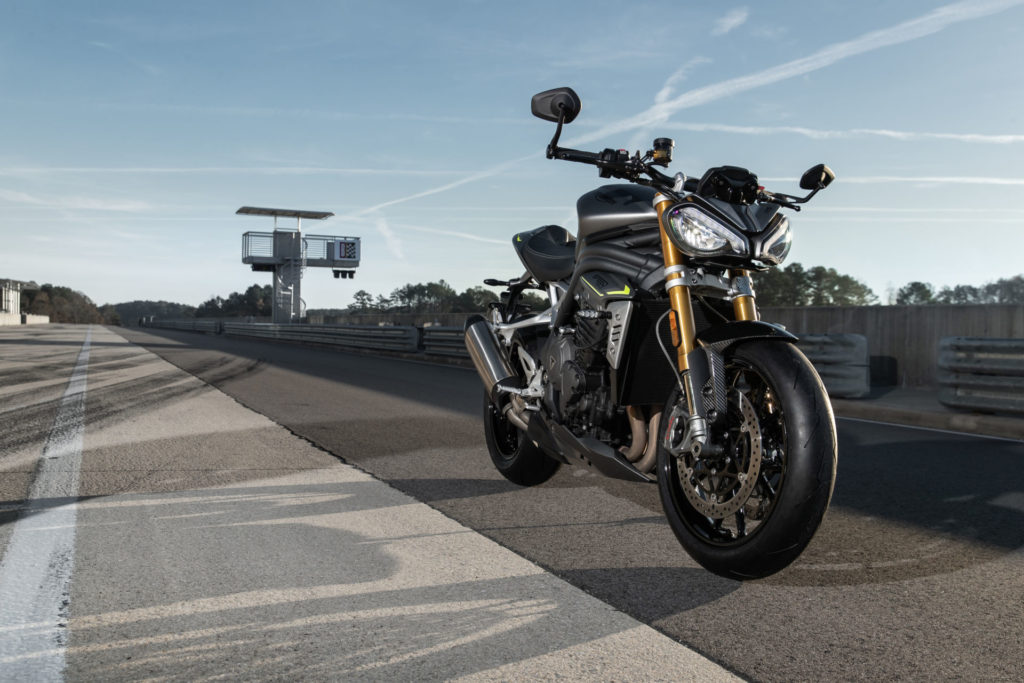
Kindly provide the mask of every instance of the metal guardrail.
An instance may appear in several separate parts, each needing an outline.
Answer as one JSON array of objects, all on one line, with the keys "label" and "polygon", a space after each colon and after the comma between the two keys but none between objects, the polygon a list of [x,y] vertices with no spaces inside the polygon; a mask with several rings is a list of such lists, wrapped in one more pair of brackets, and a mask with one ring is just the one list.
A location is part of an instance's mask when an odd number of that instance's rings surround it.
[{"label": "metal guardrail", "polygon": [[859,398],[867,395],[870,391],[870,358],[866,336],[854,334],[829,334],[827,335],[799,335],[798,346],[813,364],[824,384],[829,396],[837,398]]},{"label": "metal guardrail", "polygon": [[470,358],[465,346],[463,327],[447,327],[436,326],[423,328],[422,341],[423,353],[430,355],[437,355],[462,358]]},{"label": "metal guardrail", "polygon": [[222,322],[214,320],[195,319],[193,320],[158,320],[145,323],[145,326],[157,328],[204,332],[214,334],[220,334],[222,331],[221,327]]},{"label": "metal guardrail", "polygon": [[379,349],[412,353],[416,353],[420,346],[420,328],[408,326],[356,326],[295,324],[289,325],[258,323],[223,323],[223,331],[224,335],[286,341],[321,344],[340,347],[367,349]]},{"label": "metal guardrail", "polygon": [[[187,321],[152,321],[147,326],[173,329],[218,332],[231,336],[303,343],[311,343],[349,349],[368,350],[375,349],[453,358],[470,358],[464,346],[463,327],[436,326],[420,328],[413,326],[380,326],[238,323],[197,320]],[[799,346],[808,357],[819,373],[831,397],[854,398],[865,396],[870,391],[870,366],[866,339],[863,335],[842,334],[838,335],[807,335],[800,338]]]},{"label": "metal guardrail", "polygon": [[1024,339],[1001,339],[954,337],[947,337],[940,340],[939,349],[939,402],[951,407],[985,411],[1024,414]]}]

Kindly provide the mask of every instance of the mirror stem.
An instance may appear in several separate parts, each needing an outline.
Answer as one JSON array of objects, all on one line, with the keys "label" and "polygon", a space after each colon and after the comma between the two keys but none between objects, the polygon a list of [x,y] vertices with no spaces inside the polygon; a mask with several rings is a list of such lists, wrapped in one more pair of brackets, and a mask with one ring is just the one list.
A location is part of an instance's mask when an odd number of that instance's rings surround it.
[{"label": "mirror stem", "polygon": [[552,139],[547,148],[546,157],[549,159],[553,159],[558,148],[557,146],[562,130],[563,125],[565,118],[565,113],[564,106],[560,106],[561,112],[557,124],[556,131]]}]

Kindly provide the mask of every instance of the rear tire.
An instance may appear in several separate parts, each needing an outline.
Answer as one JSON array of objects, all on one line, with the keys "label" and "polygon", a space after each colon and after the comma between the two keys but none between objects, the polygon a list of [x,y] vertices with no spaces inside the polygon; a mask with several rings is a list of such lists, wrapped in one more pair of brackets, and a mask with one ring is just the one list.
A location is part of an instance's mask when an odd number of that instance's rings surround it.
[{"label": "rear tire", "polygon": [[[727,444],[723,455],[695,458],[685,452],[677,458],[667,451],[663,437],[658,450],[658,479],[660,496],[667,519],[682,546],[698,563],[716,574],[739,580],[768,576],[788,566],[804,550],[822,521],[833,492],[837,460],[837,445],[834,418],[825,389],[813,366],[797,348],[784,342],[743,342],[726,352],[726,382],[730,404],[727,429],[716,440]],[[679,396],[678,388],[669,399],[664,414],[669,415]],[[756,480],[748,475],[756,469]]]},{"label": "rear tire", "polygon": [[542,450],[529,441],[521,431],[509,422],[485,392],[484,397],[484,418],[485,438],[490,456],[497,470],[508,480],[522,486],[531,486],[540,484],[551,478],[559,468],[560,463],[546,455]]}]

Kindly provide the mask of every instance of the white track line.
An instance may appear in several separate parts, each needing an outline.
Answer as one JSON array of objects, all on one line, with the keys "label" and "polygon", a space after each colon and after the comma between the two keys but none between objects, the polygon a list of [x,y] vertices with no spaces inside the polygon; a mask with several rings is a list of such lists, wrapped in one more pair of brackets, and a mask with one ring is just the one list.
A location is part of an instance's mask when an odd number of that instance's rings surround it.
[{"label": "white track line", "polygon": [[1019,444],[1024,443],[1024,440],[1007,437],[994,436],[982,434],[946,429],[921,426],[861,418],[845,417],[836,415],[836,419],[858,422],[923,431],[933,432],[958,436],[1001,441]]},{"label": "white track line", "polygon": [[89,327],[70,380],[48,437],[26,505],[12,532],[6,553],[0,562],[0,680],[63,681],[71,580],[74,558],[77,499],[83,440],[86,387],[92,327]]}]

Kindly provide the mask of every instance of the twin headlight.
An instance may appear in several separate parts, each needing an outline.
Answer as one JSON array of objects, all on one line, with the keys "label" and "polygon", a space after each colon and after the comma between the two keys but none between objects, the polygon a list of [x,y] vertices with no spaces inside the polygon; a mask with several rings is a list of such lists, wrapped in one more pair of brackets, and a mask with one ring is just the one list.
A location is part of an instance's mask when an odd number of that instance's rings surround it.
[{"label": "twin headlight", "polygon": [[740,230],[733,228],[695,206],[676,205],[670,208],[665,216],[670,240],[686,255],[696,258],[705,258],[717,256],[730,256],[750,258],[775,265],[781,264],[788,255],[791,245],[791,235],[788,219],[780,215],[775,216],[764,231],[749,239]]}]

